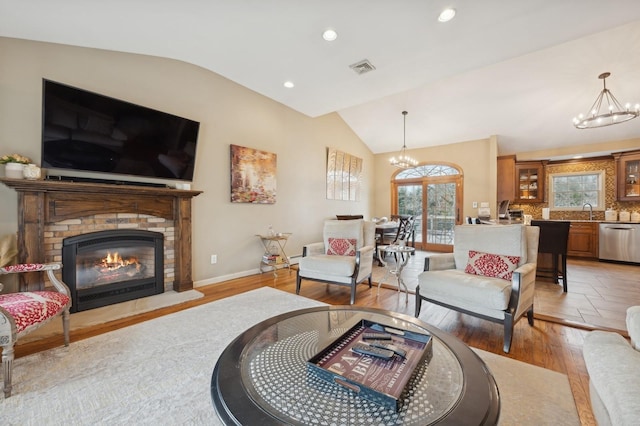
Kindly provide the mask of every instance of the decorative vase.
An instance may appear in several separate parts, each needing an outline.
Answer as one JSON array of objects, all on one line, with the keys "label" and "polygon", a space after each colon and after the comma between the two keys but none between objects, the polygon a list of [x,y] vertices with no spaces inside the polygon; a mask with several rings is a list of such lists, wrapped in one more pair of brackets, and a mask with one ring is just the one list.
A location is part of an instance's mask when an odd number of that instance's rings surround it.
[{"label": "decorative vase", "polygon": [[23,179],[23,172],[24,164],[20,163],[6,163],[5,166],[5,177],[15,179]]},{"label": "decorative vase", "polygon": [[35,164],[28,164],[23,166],[23,175],[25,179],[31,180],[35,180],[40,179],[41,175],[41,168],[39,167]]}]

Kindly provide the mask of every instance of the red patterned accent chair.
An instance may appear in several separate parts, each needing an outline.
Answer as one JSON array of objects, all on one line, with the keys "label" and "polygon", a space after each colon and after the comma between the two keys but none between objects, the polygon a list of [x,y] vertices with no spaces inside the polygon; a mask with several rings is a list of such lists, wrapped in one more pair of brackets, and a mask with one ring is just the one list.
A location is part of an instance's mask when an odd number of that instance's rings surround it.
[{"label": "red patterned accent chair", "polygon": [[65,346],[69,345],[69,310],[71,305],[70,292],[67,286],[54,275],[53,271],[61,269],[61,265],[56,263],[47,264],[23,264],[7,266],[0,269],[0,275],[15,273],[46,271],[49,279],[55,288],[49,291],[35,291],[0,294],[0,346],[2,350],[2,360],[4,380],[4,395],[6,399],[11,395],[12,385],[12,366],[14,358],[14,345],[18,339],[42,326],[56,317],[62,316]]},{"label": "red patterned accent chair", "polygon": [[453,253],[442,253],[426,256],[424,271],[418,277],[419,284],[416,291],[415,317],[419,316],[423,300],[470,315],[503,324],[504,330],[503,352],[509,353],[515,324],[522,316],[527,315],[529,325],[533,325],[535,279],[540,228],[536,226],[522,225],[459,225],[454,228],[454,246]]}]

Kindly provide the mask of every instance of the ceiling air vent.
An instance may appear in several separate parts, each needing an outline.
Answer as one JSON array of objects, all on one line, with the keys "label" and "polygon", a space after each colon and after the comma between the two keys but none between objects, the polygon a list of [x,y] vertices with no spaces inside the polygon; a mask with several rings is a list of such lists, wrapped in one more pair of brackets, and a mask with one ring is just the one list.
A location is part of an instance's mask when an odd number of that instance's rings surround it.
[{"label": "ceiling air vent", "polygon": [[349,66],[355,72],[360,75],[377,69],[366,59],[363,60],[358,62]]}]

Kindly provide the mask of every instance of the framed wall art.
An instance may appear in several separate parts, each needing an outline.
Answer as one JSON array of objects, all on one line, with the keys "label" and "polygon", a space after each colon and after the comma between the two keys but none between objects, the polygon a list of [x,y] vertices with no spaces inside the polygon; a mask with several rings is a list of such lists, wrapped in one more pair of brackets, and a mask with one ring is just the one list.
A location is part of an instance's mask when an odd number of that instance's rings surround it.
[{"label": "framed wall art", "polygon": [[334,200],[338,200],[359,201],[361,194],[361,177],[363,160],[350,154],[338,150],[333,148],[328,148],[327,163],[327,199]]},{"label": "framed wall art", "polygon": [[231,203],[275,204],[276,200],[276,183],[277,155],[273,153],[235,145],[230,145],[231,197]]}]

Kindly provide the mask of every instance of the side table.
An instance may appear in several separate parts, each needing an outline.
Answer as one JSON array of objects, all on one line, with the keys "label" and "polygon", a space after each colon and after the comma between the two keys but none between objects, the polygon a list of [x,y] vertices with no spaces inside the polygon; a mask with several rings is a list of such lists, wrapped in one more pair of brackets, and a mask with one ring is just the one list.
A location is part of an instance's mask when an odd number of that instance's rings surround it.
[{"label": "side table", "polygon": [[[393,245],[386,246],[380,246],[378,249],[378,256],[379,260],[386,269],[386,272],[383,278],[378,282],[378,295],[381,284],[386,280],[389,275],[392,275],[396,277],[398,285],[398,294],[404,288],[406,299],[406,303],[408,303],[408,289],[402,278],[402,271],[407,264],[410,257],[415,251],[415,248],[407,246]],[[396,265],[391,265],[384,260],[384,254],[391,254],[395,254],[398,259]]]},{"label": "side table", "polygon": [[275,235],[257,235],[260,239],[264,248],[264,253],[260,265],[260,272],[262,273],[269,270],[273,271],[275,277],[277,277],[277,270],[283,268],[288,268],[290,271],[290,260],[284,249],[291,233],[279,233]]}]

